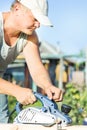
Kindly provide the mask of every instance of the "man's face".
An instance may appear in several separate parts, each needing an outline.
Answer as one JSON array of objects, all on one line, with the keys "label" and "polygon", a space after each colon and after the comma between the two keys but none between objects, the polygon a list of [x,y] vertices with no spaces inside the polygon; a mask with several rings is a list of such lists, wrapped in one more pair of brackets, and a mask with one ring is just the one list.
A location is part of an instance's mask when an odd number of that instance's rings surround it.
[{"label": "man's face", "polygon": [[16,14],[17,27],[19,31],[20,29],[20,31],[25,33],[29,35],[31,35],[35,29],[40,27],[40,23],[35,19],[31,11],[31,10],[28,9],[22,6],[21,8],[18,8],[20,9],[16,12],[17,16]]}]

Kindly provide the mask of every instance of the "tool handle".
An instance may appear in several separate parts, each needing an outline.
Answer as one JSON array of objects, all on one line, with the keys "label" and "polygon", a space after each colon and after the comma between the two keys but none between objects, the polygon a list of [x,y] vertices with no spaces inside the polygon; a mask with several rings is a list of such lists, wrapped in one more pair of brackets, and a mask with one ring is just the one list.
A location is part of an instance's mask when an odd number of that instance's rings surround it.
[{"label": "tool handle", "polygon": [[58,109],[58,107],[55,101],[51,100],[46,96],[41,94],[41,93],[34,92],[34,94],[38,100],[39,99],[41,102],[43,107],[49,107],[51,109]]},{"label": "tool handle", "polygon": [[[58,107],[56,103],[48,98],[47,96],[43,95],[40,93],[34,92],[34,94],[38,101],[39,99],[42,104],[42,107],[45,108],[50,109],[50,111],[53,109],[58,109]],[[21,103],[17,102],[15,108],[16,112],[18,113],[23,109],[23,105]]]}]

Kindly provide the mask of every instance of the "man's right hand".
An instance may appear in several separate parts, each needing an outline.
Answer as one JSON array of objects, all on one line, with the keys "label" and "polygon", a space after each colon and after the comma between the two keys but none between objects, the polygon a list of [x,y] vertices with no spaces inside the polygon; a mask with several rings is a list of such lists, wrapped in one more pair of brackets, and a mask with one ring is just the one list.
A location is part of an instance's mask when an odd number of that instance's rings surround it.
[{"label": "man's right hand", "polygon": [[33,93],[31,89],[27,88],[22,88],[20,87],[18,91],[17,91],[15,96],[18,101],[22,104],[24,105],[33,104],[36,100],[36,98]]}]

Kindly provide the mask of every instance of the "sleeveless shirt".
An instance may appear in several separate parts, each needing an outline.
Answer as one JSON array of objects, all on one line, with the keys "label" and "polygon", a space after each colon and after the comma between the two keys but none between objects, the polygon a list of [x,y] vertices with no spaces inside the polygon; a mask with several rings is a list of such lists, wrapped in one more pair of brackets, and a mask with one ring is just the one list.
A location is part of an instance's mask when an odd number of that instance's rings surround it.
[{"label": "sleeveless shirt", "polygon": [[9,64],[13,62],[16,58],[23,50],[23,49],[27,43],[27,35],[23,33],[20,34],[20,35],[13,46],[8,46],[5,41],[4,36],[3,21],[2,13],[0,11],[0,77],[2,77],[8,65]]}]

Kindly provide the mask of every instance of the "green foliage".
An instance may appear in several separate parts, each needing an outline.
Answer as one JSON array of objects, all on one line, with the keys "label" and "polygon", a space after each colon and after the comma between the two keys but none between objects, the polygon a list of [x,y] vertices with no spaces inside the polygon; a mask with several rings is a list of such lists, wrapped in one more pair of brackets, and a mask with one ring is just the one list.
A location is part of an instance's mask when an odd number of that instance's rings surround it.
[{"label": "green foliage", "polygon": [[16,100],[14,97],[10,96],[8,96],[8,102],[9,114],[10,115],[9,118],[9,123],[12,123],[14,118],[16,117],[17,113],[15,111],[12,115],[11,113],[14,109],[17,101]]},{"label": "green foliage", "polygon": [[87,104],[86,106],[87,102],[87,89],[83,88],[82,90],[78,89],[77,85],[70,83],[69,82],[66,86],[66,90],[64,96],[63,103],[70,105],[72,108],[71,112],[68,114],[71,116],[72,120],[72,124],[81,125],[83,122],[83,120],[86,116],[87,118]]}]

